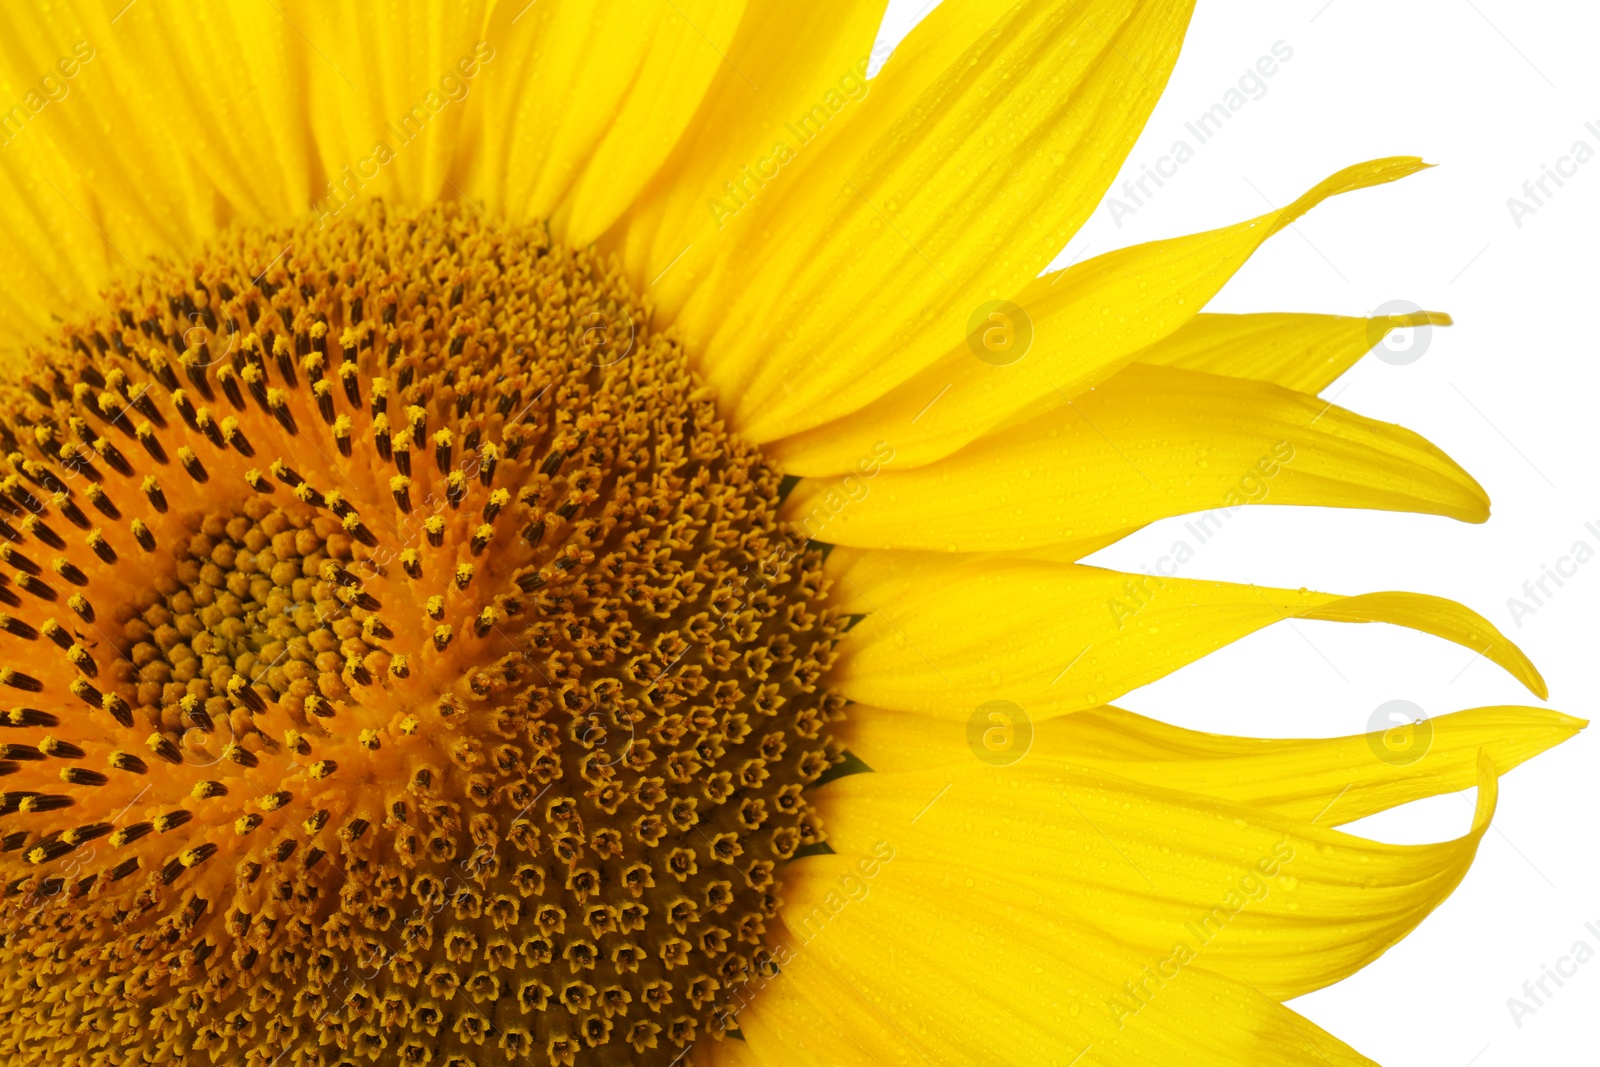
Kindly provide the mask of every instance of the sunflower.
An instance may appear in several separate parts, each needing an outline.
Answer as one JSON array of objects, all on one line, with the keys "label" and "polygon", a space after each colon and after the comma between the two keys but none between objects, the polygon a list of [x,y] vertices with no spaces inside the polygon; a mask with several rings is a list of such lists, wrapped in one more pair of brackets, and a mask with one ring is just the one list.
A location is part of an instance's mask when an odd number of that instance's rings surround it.
[{"label": "sunflower", "polygon": [[[0,684],[14,692],[0,753],[0,1053],[13,1063],[488,1064],[1368,1063],[1281,1003],[1352,973],[1400,939],[1461,881],[1490,819],[1499,774],[1574,734],[1582,722],[1538,708],[1485,707],[1366,737],[1270,741],[1191,733],[1111,706],[1123,694],[1283,618],[1396,623],[1463,644],[1546,695],[1534,666],[1483,619],[1451,601],[1397,591],[1345,596],[1108,571],[1077,561],[1156,519],[1259,502],[1414,511],[1482,522],[1489,504],[1473,479],[1420,437],[1316,398],[1387,331],[1448,318],[1198,313],[1263,241],[1326,198],[1411,175],[1419,160],[1388,158],[1341,170],[1283,209],[1207,233],[1141,245],[1039,276],[1111,183],[1172,71],[1191,5],[1150,0],[945,0],[873,74],[882,3],[475,1],[393,10],[286,0],[182,7],[160,0],[6,8],[0,166],[4,228]],[[1477,785],[1477,814],[1465,837],[1430,846],[1385,846],[1333,828],[1409,800]]]}]

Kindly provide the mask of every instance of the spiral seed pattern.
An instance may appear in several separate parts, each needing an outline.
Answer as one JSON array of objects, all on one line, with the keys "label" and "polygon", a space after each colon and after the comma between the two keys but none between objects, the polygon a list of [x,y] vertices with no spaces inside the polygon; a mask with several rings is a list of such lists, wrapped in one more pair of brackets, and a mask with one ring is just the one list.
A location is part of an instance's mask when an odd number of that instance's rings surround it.
[{"label": "spiral seed pattern", "polygon": [[376,202],[319,227],[221,238],[196,265],[152,270],[36,352],[19,380],[0,388],[0,683],[17,701],[0,719],[0,1055],[28,1063],[46,1048],[62,1063],[209,1061],[260,1064],[670,1064],[697,1038],[723,1036],[742,985],[775,970],[765,942],[786,861],[824,837],[804,792],[840,755],[828,732],[844,702],[820,686],[842,626],[824,607],[820,555],[777,521],[780,477],[724,425],[680,348],[603,256],[554,246],[541,228],[499,228],[449,204],[410,215]]}]

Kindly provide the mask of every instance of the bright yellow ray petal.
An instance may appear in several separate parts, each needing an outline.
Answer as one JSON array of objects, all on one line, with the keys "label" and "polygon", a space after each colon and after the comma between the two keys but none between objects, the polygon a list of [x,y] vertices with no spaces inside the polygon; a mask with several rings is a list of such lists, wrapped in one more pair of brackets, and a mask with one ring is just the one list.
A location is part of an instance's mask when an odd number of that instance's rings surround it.
[{"label": "bright yellow ray petal", "polygon": [[498,49],[481,100],[481,152],[470,169],[468,192],[485,199],[491,212],[513,219],[549,218],[556,232],[576,246],[593,241],[621,215],[675,146],[725,57],[744,9],[742,0],[681,0],[643,5],[625,0],[515,0],[495,6],[484,35]]},{"label": "bright yellow ray petal", "polygon": [[1167,338],[1138,354],[1137,361],[1273,383],[1298,392],[1315,394],[1323,390],[1396,328],[1452,325],[1451,317],[1438,311],[1370,318],[1296,313],[1200,314]]},{"label": "bright yellow ray petal", "polygon": [[824,130],[846,121],[870,90],[865,75],[884,8],[883,0],[833,0],[799,5],[780,0],[753,0],[694,118],[674,152],[621,221],[621,243],[626,264],[638,282],[656,282],[652,292],[677,301],[687,292],[666,281],[669,272],[693,273],[719,245],[728,229],[749,225],[768,196],[768,187],[799,180],[797,160],[815,151]]},{"label": "bright yellow ray petal", "polygon": [[716,1067],[869,1067],[879,1064],[910,1064],[915,1051],[864,997],[851,996],[846,983],[820,961],[807,956],[791,957],[784,953],[784,972],[773,979],[757,983],[736,1021],[744,1042],[724,1042],[712,1057]]},{"label": "bright yellow ray petal", "polygon": [[[922,863],[916,853],[924,838],[903,818],[865,853],[800,860],[784,910],[783,970],[738,1017],[748,1043],[738,1063],[830,1065],[883,1064],[1071,1064],[1074,1059],[1117,1067],[1165,1062],[1201,1065],[1368,1065],[1366,1060],[1254,987],[1205,969],[1203,958],[1186,967],[1134,1012],[1124,1010],[1124,983],[1140,982],[1158,957],[1112,940],[1054,907],[1039,886],[1013,880],[1003,865],[981,863],[984,846],[997,832],[989,813],[973,813],[967,863]],[[1028,829],[1013,817],[1012,833]]]},{"label": "bright yellow ray petal", "polygon": [[[13,350],[89,304],[111,276],[140,269],[150,254],[185,255],[224,222],[276,220],[306,208],[314,155],[306,125],[301,47],[288,24],[268,5],[206,6],[174,20],[159,5],[106,2],[5,6],[0,16],[0,106],[6,109],[0,145],[0,346]],[[219,76],[218,56],[228,56],[225,76]]]},{"label": "bright yellow ray petal", "polygon": [[[865,614],[879,610],[879,603],[894,603],[905,591],[918,584],[933,580],[944,572],[973,562],[973,557],[952,555],[941,552],[865,550],[843,546],[832,549],[827,561],[827,571],[833,582],[830,598],[837,609],[846,614]],[[1075,560],[1049,560],[1053,562],[1071,563]]]},{"label": "bright yellow ray petal", "polygon": [[1192,5],[1148,0],[954,0],[935,9],[889,60],[865,99],[845,110],[821,146],[796,146],[796,171],[725,228],[704,267],[697,248],[661,282],[661,303],[684,331],[742,431],[763,442],[860,406],[938,355],[964,330],[976,304],[1017,291],[1043,268],[1094,208],[1141,129],[1175,60]]},{"label": "bright yellow ray petal", "polygon": [[1413,593],[1389,592],[1350,596],[1124,573],[1079,565],[986,558],[941,570],[936,581],[902,581],[878,590],[851,578],[873,611],[847,634],[830,680],[841,692],[862,703],[965,718],[987,700],[1010,699],[1036,719],[1101,705],[1274,622],[1294,618],[1398,624],[1453,641],[1501,665],[1539,696],[1545,696],[1544,682],[1520,650],[1477,614],[1454,602]]},{"label": "bright yellow ray petal", "polygon": [[1502,774],[1576,735],[1588,723],[1549,709],[1523,706],[1493,706],[1440,715],[1414,730],[1390,730],[1331,739],[1273,740],[1228,737],[1186,730],[1111,707],[1053,720],[1050,747],[1066,759],[1083,750],[1094,753],[1092,764],[1112,773],[1171,788],[1199,792],[1329,826],[1342,825],[1420,798],[1462,790],[1477,784],[1479,755],[1485,755]]},{"label": "bright yellow ray petal", "polygon": [[[864,857],[891,840],[896,852],[880,883],[907,866],[940,872],[955,892],[977,870],[1001,871],[1015,902],[1073,928],[1092,928],[1154,962],[1184,943],[1198,966],[1253,984],[1270,996],[1284,1000],[1329,984],[1367,964],[1407,934],[1460,883],[1490,822],[1497,794],[1495,767],[1486,759],[1477,759],[1478,808],[1467,835],[1437,844],[1400,846],[1374,842],[1280,814],[1107,774],[1041,756],[1001,769],[975,761],[907,774],[859,774],[836,780],[818,791],[833,845],[842,857]],[[794,914],[816,916],[817,889],[801,875],[785,922]]]},{"label": "bright yellow ray petal", "polygon": [[731,1039],[721,1041],[707,1040],[696,1042],[682,1061],[685,1067],[760,1067],[763,1061],[749,1048],[748,1040]]},{"label": "bright yellow ray petal", "polygon": [[[947,334],[945,354],[904,382],[855,412],[836,403],[814,406],[814,424],[832,416],[839,421],[812,429],[772,442],[767,451],[792,474],[819,476],[847,472],[882,439],[894,447],[899,466],[919,466],[951,453],[996,425],[1060,406],[1135,359],[1141,351],[1186,324],[1267,239],[1330,196],[1400,179],[1425,167],[1418,158],[1396,157],[1355,165],[1328,178],[1287,207],[1229,227],[1115,251],[1031,282],[1012,299],[1032,325],[1033,345],[1018,361],[997,367],[977,358],[962,332]],[[757,426],[751,432],[772,434]]]},{"label": "bright yellow ray petal", "polygon": [[1437,716],[1413,731],[1380,732],[1327,739],[1269,740],[1226,736],[1188,730],[1108,706],[1035,723],[979,722],[1010,729],[990,739],[1005,749],[984,749],[985,734],[969,735],[969,723],[854,704],[834,735],[874,771],[896,773],[970,762],[976,753],[1003,758],[1061,760],[1160,787],[1199,793],[1334,827],[1424,797],[1465,789],[1477,783],[1477,759],[1481,751],[1504,773],[1575,735],[1587,723],[1552,710],[1521,706],[1487,707]]},{"label": "bright yellow ray petal", "polygon": [[1488,500],[1478,483],[1437,448],[1403,428],[1366,419],[1310,396],[1264,382],[1133,364],[1072,404],[982,439],[938,462],[900,472],[890,460],[870,480],[860,475],[802,481],[785,504],[785,517],[815,538],[858,547],[966,552],[1019,550],[1054,544],[1096,547],[1161,517],[1262,503],[1367,508],[1440,514],[1475,523],[1488,518]]},{"label": "bright yellow ray petal", "polygon": [[[317,160],[306,122],[305,56],[290,25],[268,5],[211,5],[193,8],[177,19],[153,4],[143,10],[110,0],[99,7],[118,21],[106,28],[110,36],[107,71],[121,100],[114,104],[95,93],[86,110],[106,114],[101,108],[120,108],[142,128],[154,127],[182,153],[191,157],[199,181],[211,186],[227,206],[205,220],[219,225],[237,218],[258,221],[279,219],[304,211],[314,190],[309,185]],[[212,194],[203,187],[165,189],[165,166],[143,159],[123,195],[138,198],[176,192],[195,194],[199,202],[189,209],[210,214]],[[114,138],[151,133],[118,124]],[[227,56],[228,78],[218,78],[218,56]],[[74,139],[71,150],[94,150]]]},{"label": "bright yellow ray petal", "polygon": [[280,17],[289,22],[303,45],[312,106],[308,110],[321,156],[324,182],[312,192],[324,212],[357,198],[382,195],[416,204],[456,195],[451,180],[458,157],[471,153],[461,135],[471,111],[479,107],[492,77],[509,73],[495,67],[516,60],[499,52],[485,25],[491,0],[432,0],[387,8],[297,0],[282,0]]},{"label": "bright yellow ray petal", "polygon": [[21,5],[0,16],[0,85],[21,103],[59,63],[74,63],[75,75],[50,82],[66,95],[14,114],[0,161],[0,231],[11,254],[0,258],[0,344],[14,346],[84,306],[113,274],[138,269],[150,255],[184,256],[228,222],[281,224],[312,208],[334,214],[360,198],[382,195],[414,203],[471,193],[512,217],[550,216],[557,231],[578,244],[592,240],[623,211],[674,146],[724,57],[743,5],[706,0],[649,7],[547,0],[537,4],[433,1],[399,12],[295,1],[205,7],[176,19],[159,5],[103,0],[36,9]]}]

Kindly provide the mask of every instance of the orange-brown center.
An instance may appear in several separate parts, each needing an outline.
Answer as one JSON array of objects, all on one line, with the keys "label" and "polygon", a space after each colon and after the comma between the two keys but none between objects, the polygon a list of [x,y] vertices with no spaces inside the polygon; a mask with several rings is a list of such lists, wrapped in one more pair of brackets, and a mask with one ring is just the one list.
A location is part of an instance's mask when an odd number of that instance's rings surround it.
[{"label": "orange-brown center", "polygon": [[821,606],[820,558],[776,519],[780,477],[724,426],[678,347],[604,257],[554,246],[539,228],[505,232],[461,207],[405,214],[376,203],[318,227],[225,237],[192,269],[161,268],[108,295],[105,312],[65,329],[1,395],[0,680],[19,704],[0,715],[1,1055],[23,1062],[126,1062],[133,1056],[255,1063],[671,1063],[699,1036],[724,1031],[745,985],[773,968],[764,944],[783,862],[822,837],[802,790],[839,757],[827,734],[843,703],[819,687],[840,627]]}]

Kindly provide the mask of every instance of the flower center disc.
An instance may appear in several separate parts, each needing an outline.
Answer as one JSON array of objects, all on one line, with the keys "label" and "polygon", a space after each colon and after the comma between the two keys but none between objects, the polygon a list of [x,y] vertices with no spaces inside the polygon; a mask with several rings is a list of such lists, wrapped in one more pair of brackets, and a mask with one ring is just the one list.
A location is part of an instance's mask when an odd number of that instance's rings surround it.
[{"label": "flower center disc", "polygon": [[540,228],[507,233],[449,205],[408,216],[376,204],[318,228],[225,238],[193,269],[153,272],[34,357],[20,385],[0,386],[0,437],[11,471],[0,485],[0,679],[25,705],[0,714],[0,877],[2,1053],[19,1061],[208,1057],[213,1061],[418,1064],[673,1062],[700,1034],[724,1030],[750,979],[774,969],[764,945],[781,863],[822,836],[802,792],[834,759],[826,728],[843,703],[818,687],[840,628],[821,606],[820,558],[776,520],[780,477],[724,427],[672,338],[649,330],[649,312],[602,257],[553,245]]}]

